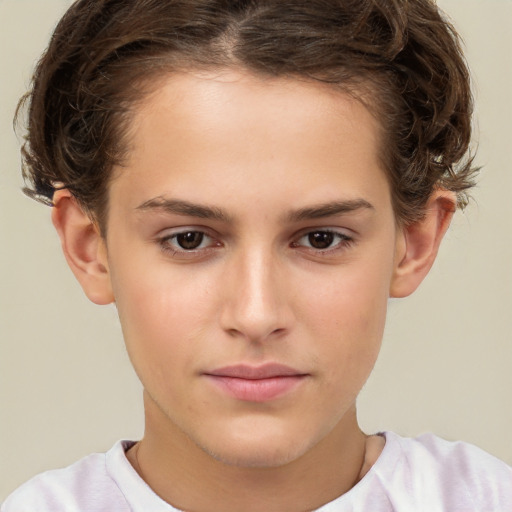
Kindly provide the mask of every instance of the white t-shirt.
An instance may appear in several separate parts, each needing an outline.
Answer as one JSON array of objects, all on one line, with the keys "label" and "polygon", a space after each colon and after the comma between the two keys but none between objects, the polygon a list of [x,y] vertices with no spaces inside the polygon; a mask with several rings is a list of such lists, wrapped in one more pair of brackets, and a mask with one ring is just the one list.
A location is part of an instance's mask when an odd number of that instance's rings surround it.
[{"label": "white t-shirt", "polygon": [[[451,443],[429,434],[413,439],[401,437],[391,432],[385,432],[386,444],[378,460],[360,482],[348,492],[317,510],[325,512],[512,512],[512,468],[476,447],[462,442]],[[48,471],[33,478],[10,495],[1,507],[0,512],[176,512],[176,509],[159,498],[139,476],[126,458],[125,452],[134,442],[121,441],[105,454],[93,454],[64,469]]]}]

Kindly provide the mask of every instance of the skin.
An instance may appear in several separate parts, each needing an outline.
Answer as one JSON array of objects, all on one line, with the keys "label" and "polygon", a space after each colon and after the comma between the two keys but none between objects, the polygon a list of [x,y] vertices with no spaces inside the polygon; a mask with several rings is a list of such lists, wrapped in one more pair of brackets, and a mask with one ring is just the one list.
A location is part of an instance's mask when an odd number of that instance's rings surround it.
[{"label": "skin", "polygon": [[[365,107],[349,96],[316,83],[287,79],[266,79],[244,72],[226,71],[217,74],[183,73],[163,78],[159,86],[138,106],[131,125],[129,157],[122,169],[115,169],[110,189],[106,240],[65,189],[56,193],[53,217],[70,265],[90,299],[99,304],[116,303],[129,355],[144,387],[146,423],[144,438],[127,454],[131,463],[156,493],[179,509],[191,510],[299,511],[315,509],[349,490],[363,477],[382,451],[382,438],[365,436],[357,425],[355,400],[375,363],[382,339],[388,298],[409,295],[419,284],[431,266],[452,214],[454,197],[440,190],[431,197],[424,221],[398,229],[392,206],[390,188],[379,158],[381,127]],[[236,398],[210,377],[219,368],[240,364],[255,368],[274,362],[292,367],[301,378],[282,395],[261,401]],[[180,246],[186,234],[201,244],[190,250]]]}]

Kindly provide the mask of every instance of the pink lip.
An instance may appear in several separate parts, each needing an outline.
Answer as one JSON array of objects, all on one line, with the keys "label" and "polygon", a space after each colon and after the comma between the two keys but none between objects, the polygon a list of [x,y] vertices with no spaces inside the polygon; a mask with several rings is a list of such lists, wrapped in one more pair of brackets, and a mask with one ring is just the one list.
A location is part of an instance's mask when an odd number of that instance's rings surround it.
[{"label": "pink lip", "polygon": [[308,375],[290,367],[279,364],[271,363],[256,367],[248,365],[238,365],[223,367],[203,374],[208,378],[223,391],[240,400],[256,402],[263,402],[278,398],[291,391],[301,383]]}]

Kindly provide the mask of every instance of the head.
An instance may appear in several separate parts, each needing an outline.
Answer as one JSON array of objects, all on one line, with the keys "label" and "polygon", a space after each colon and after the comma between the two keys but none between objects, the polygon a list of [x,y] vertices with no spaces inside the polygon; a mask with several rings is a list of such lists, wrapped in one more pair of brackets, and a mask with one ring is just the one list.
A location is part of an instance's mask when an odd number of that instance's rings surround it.
[{"label": "head", "polygon": [[[208,1],[77,1],[58,25],[49,48],[37,68],[30,100],[28,140],[23,154],[32,194],[54,202],[54,218],[69,263],[90,299],[98,303],[116,302],[130,356],[146,390],[147,422],[183,433],[206,453],[233,464],[284,465],[352,427],[354,400],[371,370],[381,342],[388,296],[408,296],[428,272],[454,209],[471,183],[471,165],[463,160],[469,144],[471,105],[467,72],[455,34],[430,1]],[[240,387],[231,372],[270,372],[275,381]]]}]

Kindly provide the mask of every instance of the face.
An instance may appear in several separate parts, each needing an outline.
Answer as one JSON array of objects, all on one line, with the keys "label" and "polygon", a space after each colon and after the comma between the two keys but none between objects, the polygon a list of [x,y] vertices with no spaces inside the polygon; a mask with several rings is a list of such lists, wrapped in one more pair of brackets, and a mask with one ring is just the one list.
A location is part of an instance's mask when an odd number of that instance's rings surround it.
[{"label": "face", "polygon": [[138,107],[131,128],[130,152],[126,166],[117,171],[111,185],[106,245],[110,278],[130,357],[145,389],[147,411],[156,429],[179,432],[208,454],[234,465],[273,466],[295,460],[338,432],[376,360],[383,332],[387,300],[397,257],[397,233],[389,189],[379,158],[379,125],[363,105],[346,95],[315,83],[286,79],[264,79],[243,73],[227,72],[216,74],[182,73],[169,78]]}]

